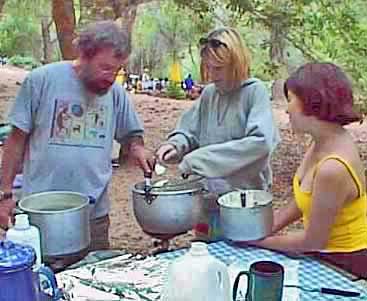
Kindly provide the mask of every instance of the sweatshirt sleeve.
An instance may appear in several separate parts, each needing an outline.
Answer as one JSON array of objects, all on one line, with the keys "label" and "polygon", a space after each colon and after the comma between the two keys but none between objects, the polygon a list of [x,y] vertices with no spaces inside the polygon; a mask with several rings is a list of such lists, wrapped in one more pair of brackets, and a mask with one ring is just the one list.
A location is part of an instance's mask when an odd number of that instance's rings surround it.
[{"label": "sweatshirt sleeve", "polygon": [[[271,104],[267,90],[263,84],[260,82],[253,86],[249,99],[249,108],[247,112],[247,120],[240,121],[245,125],[245,133],[242,138],[232,140],[222,143],[209,145],[195,150],[185,156],[179,166],[180,171],[187,173],[194,173],[208,177],[227,177],[234,173],[244,169],[251,173],[258,173],[262,171],[268,163],[270,155],[275,148],[279,141],[279,133],[273,119]],[[246,101],[244,98],[240,101]]]},{"label": "sweatshirt sleeve", "polygon": [[200,125],[200,119],[201,98],[197,99],[191,108],[183,113],[180,118],[176,125],[176,129],[169,134],[167,141],[163,144],[173,144],[176,148],[178,152],[178,157],[173,160],[173,161],[177,162],[181,161],[182,157],[186,154],[199,147]]}]

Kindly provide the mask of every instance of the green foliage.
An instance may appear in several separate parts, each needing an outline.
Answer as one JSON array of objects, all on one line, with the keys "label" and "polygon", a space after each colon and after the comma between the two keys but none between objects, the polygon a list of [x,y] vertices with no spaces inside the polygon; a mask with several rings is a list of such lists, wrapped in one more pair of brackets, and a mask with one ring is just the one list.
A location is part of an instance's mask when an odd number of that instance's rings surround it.
[{"label": "green foliage", "polygon": [[294,0],[290,1],[278,0],[227,0],[228,7],[248,16],[248,25],[261,24],[267,29],[271,29],[275,24],[280,25],[285,34],[285,38],[290,42],[290,44],[300,50],[307,59],[312,60],[332,61],[342,66],[351,73],[359,87],[367,91],[366,71],[367,65],[367,61],[365,58],[367,54],[367,25],[365,17],[361,12],[367,10],[366,1],[338,0],[340,1],[328,0],[319,1],[313,0]]},{"label": "green foliage", "polygon": [[292,33],[292,38],[299,43],[303,43],[305,48],[309,48],[312,53],[314,58],[334,62],[341,66],[351,74],[356,85],[362,93],[367,93],[367,62],[366,58],[367,54],[367,23],[362,19],[360,14],[362,10],[367,8],[366,4],[362,2],[346,0],[341,0],[336,3],[330,0],[319,3],[313,2],[311,7],[308,7],[308,13],[304,7],[304,21],[307,26],[303,32],[302,40],[296,30]]},{"label": "green foliage", "polygon": [[182,100],[182,99],[186,99],[186,96],[180,85],[180,83],[170,82],[170,83],[167,88],[167,93],[166,93],[168,97],[175,99]]},{"label": "green foliage", "polygon": [[47,0],[6,0],[2,18],[0,20],[0,53],[4,55],[11,56],[17,55],[26,56],[41,57],[41,46],[42,42],[40,22],[41,18],[47,16],[51,16],[50,4],[51,2]]},{"label": "green foliage", "polygon": [[5,15],[7,16],[3,17],[0,23],[0,53],[8,56],[12,56],[17,54],[22,55],[32,55],[36,47],[40,48],[39,47],[39,43],[34,42],[38,39],[38,29],[31,17],[23,16],[25,17]]},{"label": "green foliage", "polygon": [[183,63],[184,73],[197,73],[198,67],[198,53],[197,42],[200,36],[211,28],[213,24],[213,17],[209,16],[199,16],[194,14],[193,11],[186,7],[176,5],[175,1],[167,0],[159,4],[153,3],[143,5],[139,11],[135,24],[133,35],[133,50],[130,59],[130,66],[133,72],[141,72],[141,68],[148,67],[154,77],[167,77],[169,73],[169,68],[171,63],[174,58],[180,59]]},{"label": "green foliage", "polygon": [[41,66],[41,63],[36,60],[32,57],[28,56],[24,56],[16,55],[9,59],[9,64],[27,69],[27,70],[31,70],[40,66]]},{"label": "green foliage", "polygon": [[[191,73],[195,80],[199,79],[199,61],[197,42],[202,35],[219,25],[227,25],[239,28],[253,55],[252,74],[264,80],[271,80],[275,77],[286,76],[288,72],[306,61],[312,60],[331,61],[343,67],[351,75],[360,95],[367,95],[367,18],[365,13],[367,9],[367,0],[214,0],[166,0],[140,5],[133,33],[133,51],[130,57],[132,72],[139,73],[147,66],[154,77],[166,77],[169,73],[169,67],[174,56],[182,62],[183,74]],[[50,0],[7,0],[0,23],[0,54],[10,56],[17,55],[41,58],[41,46],[40,23],[41,17],[51,17]],[[280,29],[279,39],[285,39],[286,62],[283,66],[271,59],[270,48],[275,44],[273,32],[276,28]],[[80,0],[74,0],[77,16],[80,10]],[[54,27],[51,34],[55,36]]]},{"label": "green foliage", "polygon": [[200,59],[198,51],[197,51],[195,47],[195,53],[193,53],[193,55],[194,63],[192,60],[189,53],[185,51],[183,52],[181,57],[182,69],[183,76],[186,77],[189,72],[192,76],[192,77],[195,82],[200,81],[201,77],[200,72],[200,67],[199,62],[200,64]]}]

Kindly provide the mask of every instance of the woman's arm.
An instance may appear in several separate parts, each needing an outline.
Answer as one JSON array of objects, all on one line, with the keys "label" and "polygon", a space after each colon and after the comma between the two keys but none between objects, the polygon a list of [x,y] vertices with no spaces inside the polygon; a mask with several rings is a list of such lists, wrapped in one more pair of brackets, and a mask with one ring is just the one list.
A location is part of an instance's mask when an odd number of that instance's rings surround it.
[{"label": "woman's arm", "polygon": [[201,118],[201,103],[204,96],[204,90],[203,94],[196,100],[192,107],[183,113],[180,117],[176,125],[176,129],[169,134],[166,141],[160,145],[170,144],[174,146],[177,152],[176,156],[170,159],[168,163],[176,163],[181,161],[184,155],[199,147],[200,126]]},{"label": "woman's arm", "polygon": [[[297,206],[294,200],[291,201],[291,202],[284,207],[274,212],[273,224],[272,231],[273,234],[277,233],[285,227],[302,217],[302,213]],[[290,191],[292,191],[291,188]]]},{"label": "woman's arm", "polygon": [[298,252],[319,251],[325,249],[327,244],[332,226],[338,213],[343,206],[348,196],[351,192],[351,187],[355,186],[348,172],[342,164],[335,160],[326,160],[319,169],[314,180],[312,205],[308,228],[298,233],[292,233],[282,236],[271,236],[262,240],[248,243],[254,245],[270,249],[282,251]]}]

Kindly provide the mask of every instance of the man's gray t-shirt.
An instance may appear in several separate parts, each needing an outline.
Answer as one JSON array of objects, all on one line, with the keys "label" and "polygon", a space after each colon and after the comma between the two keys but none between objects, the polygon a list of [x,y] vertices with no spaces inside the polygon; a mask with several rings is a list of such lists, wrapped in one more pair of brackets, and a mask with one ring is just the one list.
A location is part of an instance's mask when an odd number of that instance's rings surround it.
[{"label": "man's gray t-shirt", "polygon": [[78,78],[70,62],[60,62],[41,67],[31,72],[24,81],[9,116],[9,122],[30,135],[29,144],[25,154],[23,170],[23,195],[44,191],[57,190],[65,190],[83,193],[96,200],[95,209],[91,211],[91,218],[101,217],[107,214],[109,210],[109,202],[107,192],[107,187],[112,175],[111,161],[113,138],[123,144],[132,136],[143,136],[143,127],[126,93],[121,86],[115,83],[106,95],[95,97],[88,96],[83,84]]}]

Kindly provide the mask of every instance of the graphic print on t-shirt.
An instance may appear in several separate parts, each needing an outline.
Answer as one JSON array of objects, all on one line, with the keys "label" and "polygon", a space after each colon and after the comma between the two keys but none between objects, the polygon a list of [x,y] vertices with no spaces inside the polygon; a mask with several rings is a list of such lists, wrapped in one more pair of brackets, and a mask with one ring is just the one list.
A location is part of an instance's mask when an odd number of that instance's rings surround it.
[{"label": "graphic print on t-shirt", "polygon": [[104,146],[107,133],[108,117],[108,107],[103,104],[96,104],[93,106],[88,106],[78,103],[71,102],[73,101],[56,99],[54,107],[50,137],[50,144],[81,146],[103,148]]}]

